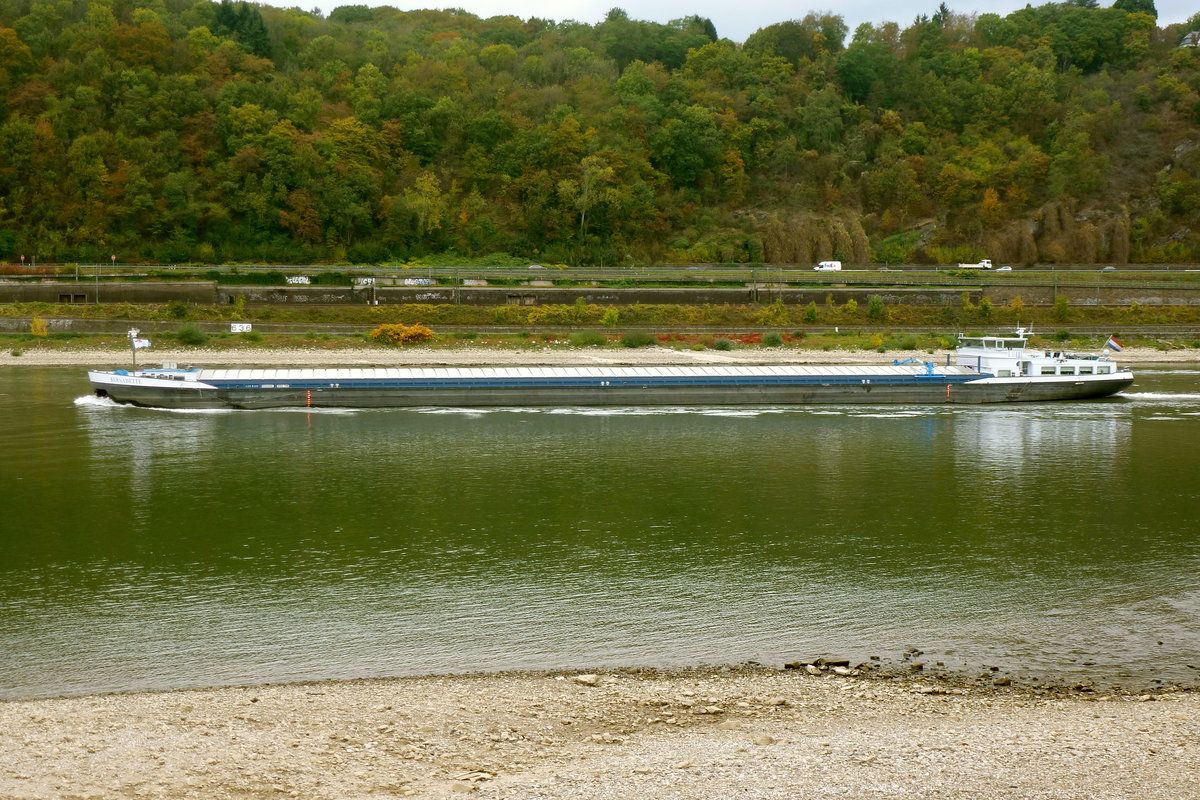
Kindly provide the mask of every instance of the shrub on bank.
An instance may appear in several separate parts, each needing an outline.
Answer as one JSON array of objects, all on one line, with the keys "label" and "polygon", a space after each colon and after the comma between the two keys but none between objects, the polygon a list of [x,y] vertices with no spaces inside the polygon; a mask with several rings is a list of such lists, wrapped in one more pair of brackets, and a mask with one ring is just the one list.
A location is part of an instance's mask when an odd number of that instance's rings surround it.
[{"label": "shrub on bank", "polygon": [[199,346],[207,343],[208,337],[200,327],[194,323],[187,323],[180,326],[174,333],[176,339],[182,344],[193,346]]},{"label": "shrub on bank", "polygon": [[571,346],[576,347],[603,346],[607,343],[607,338],[604,334],[592,331],[573,332],[569,339]]},{"label": "shrub on bank", "polygon": [[370,332],[369,337],[372,341],[390,345],[403,345],[414,344],[427,341],[433,338],[434,334],[429,328],[421,324],[407,325],[395,323],[384,323],[375,328]]},{"label": "shrub on bank", "polygon": [[622,346],[630,348],[638,348],[648,346],[655,343],[654,337],[647,333],[639,331],[631,331],[623,335],[621,339]]}]

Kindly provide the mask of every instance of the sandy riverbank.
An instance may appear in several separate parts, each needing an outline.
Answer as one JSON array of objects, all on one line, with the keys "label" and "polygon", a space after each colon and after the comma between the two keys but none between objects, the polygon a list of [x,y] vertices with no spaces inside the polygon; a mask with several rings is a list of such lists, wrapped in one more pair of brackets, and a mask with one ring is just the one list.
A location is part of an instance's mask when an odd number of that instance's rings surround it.
[{"label": "sandy riverbank", "polygon": [[1100,698],[1077,694],[1035,694],[1015,689],[956,689],[933,683],[806,674],[802,671],[749,669],[600,674],[594,678],[557,674],[432,677],[118,695],[0,703],[0,798],[338,798],[450,797],[468,793],[497,798],[683,798],[692,799],[821,797],[1098,800],[1135,797],[1187,800],[1200,796],[1200,695],[1186,692]]},{"label": "sandy riverbank", "polygon": [[[571,348],[534,345],[522,348],[466,345],[454,348],[411,347],[390,349],[363,347],[328,348],[246,348],[242,349],[204,348],[157,349],[139,352],[139,363],[156,366],[165,361],[210,366],[481,366],[727,364],[747,363],[856,364],[889,364],[894,359],[916,358],[945,363],[946,352],[931,354],[924,351],[856,351],[789,348],[751,348],[729,351],[676,349],[656,346],[641,348]],[[0,366],[68,366],[102,368],[128,367],[131,358],[128,349],[60,349],[31,347],[15,357],[11,351],[0,351]],[[1121,364],[1180,363],[1200,363],[1200,349],[1162,351],[1148,348],[1130,348],[1114,356]]]}]

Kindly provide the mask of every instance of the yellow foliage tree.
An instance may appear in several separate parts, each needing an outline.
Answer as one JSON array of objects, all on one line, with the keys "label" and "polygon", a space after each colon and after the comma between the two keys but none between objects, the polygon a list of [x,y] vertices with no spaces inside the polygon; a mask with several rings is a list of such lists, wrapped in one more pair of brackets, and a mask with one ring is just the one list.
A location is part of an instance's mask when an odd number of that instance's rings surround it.
[{"label": "yellow foliage tree", "polygon": [[1004,221],[1006,214],[1004,205],[1001,201],[998,194],[994,189],[989,187],[985,190],[980,207],[980,219],[987,227],[996,227]]}]

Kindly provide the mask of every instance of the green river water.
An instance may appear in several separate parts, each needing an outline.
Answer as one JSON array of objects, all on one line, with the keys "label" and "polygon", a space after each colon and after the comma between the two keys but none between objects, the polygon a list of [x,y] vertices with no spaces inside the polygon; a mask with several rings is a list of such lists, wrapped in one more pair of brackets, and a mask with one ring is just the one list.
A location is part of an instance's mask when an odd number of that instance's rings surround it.
[{"label": "green river water", "polygon": [[0,698],[353,677],[495,670],[781,662],[821,655],[897,663],[907,648],[920,648],[923,662],[971,676],[992,665],[1021,678],[1127,686],[1200,681],[1200,369],[1139,369],[1137,383],[1120,397],[1100,401],[984,407],[452,410],[170,412],[121,407],[90,397],[83,369],[19,368],[0,369]]}]

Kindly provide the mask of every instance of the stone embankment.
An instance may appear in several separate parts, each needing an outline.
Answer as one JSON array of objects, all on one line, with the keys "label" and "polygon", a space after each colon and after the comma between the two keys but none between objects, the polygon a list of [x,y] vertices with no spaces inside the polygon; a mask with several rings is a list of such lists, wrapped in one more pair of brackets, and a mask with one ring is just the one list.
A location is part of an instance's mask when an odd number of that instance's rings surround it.
[{"label": "stone embankment", "polygon": [[839,674],[844,664],[807,662],[798,671],[757,668],[447,676],[131,694],[0,703],[0,797],[45,799],[324,798],[478,797],[580,800],[639,797],[704,799],[826,797],[1098,800],[1136,797],[1160,800],[1193,800],[1200,795],[1200,695],[1186,691],[1124,696],[957,686],[924,679],[865,678]]}]

